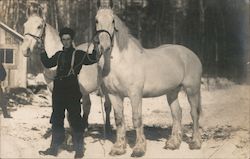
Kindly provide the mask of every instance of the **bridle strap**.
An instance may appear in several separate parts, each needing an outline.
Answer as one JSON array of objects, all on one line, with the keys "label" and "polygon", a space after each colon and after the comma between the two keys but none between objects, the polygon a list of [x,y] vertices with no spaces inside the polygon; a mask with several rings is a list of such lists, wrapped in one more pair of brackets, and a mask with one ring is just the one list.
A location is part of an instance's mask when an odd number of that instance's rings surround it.
[{"label": "bridle strap", "polygon": [[42,40],[40,41],[44,42],[45,30],[46,26],[46,22],[44,20],[43,23],[43,27],[42,31],[39,36],[34,35],[30,33],[25,33],[24,36],[28,35],[32,37],[38,41],[38,40]]},{"label": "bridle strap", "polygon": [[40,40],[42,38],[40,37],[39,37],[30,33],[25,33],[24,36],[27,35],[28,35],[36,39],[36,40]]},{"label": "bridle strap", "polygon": [[113,47],[113,43],[114,33],[112,36],[107,30],[101,29],[103,30],[98,30],[96,31],[96,35],[94,36],[96,36],[103,32],[107,33],[109,35],[112,47]]},{"label": "bridle strap", "polygon": [[[108,34],[111,42],[111,48],[113,48],[113,43],[114,35],[110,36],[112,35],[106,30],[102,29],[103,30],[97,30],[95,34],[92,38],[91,42],[94,42],[94,37],[99,35],[100,33],[104,32]],[[87,49],[87,54],[89,52],[89,48],[91,44],[92,43],[89,43]],[[100,58],[103,54],[101,52]]]}]

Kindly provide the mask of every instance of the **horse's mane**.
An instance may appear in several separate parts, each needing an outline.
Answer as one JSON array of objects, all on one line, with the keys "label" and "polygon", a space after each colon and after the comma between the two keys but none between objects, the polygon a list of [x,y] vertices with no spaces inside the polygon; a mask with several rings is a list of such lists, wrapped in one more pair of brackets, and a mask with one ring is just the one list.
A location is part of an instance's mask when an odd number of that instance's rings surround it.
[{"label": "horse's mane", "polygon": [[123,49],[127,49],[128,47],[129,40],[131,40],[136,43],[137,47],[138,45],[138,48],[142,50],[143,48],[138,40],[132,36],[129,32],[129,29],[128,28],[117,15],[114,15],[115,25],[115,31],[116,29],[115,33],[118,46],[118,48],[122,51]]}]

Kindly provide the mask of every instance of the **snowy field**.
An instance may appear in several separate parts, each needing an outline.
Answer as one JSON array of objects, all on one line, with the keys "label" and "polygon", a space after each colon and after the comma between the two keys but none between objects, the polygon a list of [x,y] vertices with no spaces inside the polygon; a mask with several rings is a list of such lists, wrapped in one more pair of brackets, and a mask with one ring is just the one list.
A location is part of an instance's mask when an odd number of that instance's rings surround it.
[{"label": "snowy field", "polygon": [[[163,149],[166,141],[170,137],[172,119],[169,107],[164,96],[156,98],[143,99],[143,120],[145,127],[145,133],[147,140],[147,150],[144,158],[248,158],[250,157],[250,120],[250,86],[246,85],[237,85],[232,83],[226,84],[217,84],[213,86],[213,81],[209,88],[203,84],[202,89],[202,106],[203,112],[200,119],[200,123],[203,141],[201,150],[190,150],[187,144],[191,136],[191,123],[190,108],[185,95],[182,91],[179,95],[180,103],[183,110],[183,142],[178,150],[169,150]],[[0,137],[0,158],[56,158],[51,156],[40,156],[37,151],[46,149],[50,143],[51,137],[49,132],[50,128],[49,119],[51,111],[51,95],[45,88],[37,91],[17,90],[9,94],[10,102],[9,110],[11,111],[12,119],[4,119],[0,111],[0,124],[1,128]],[[135,132],[132,125],[130,101],[126,99],[124,103],[125,107],[125,118],[126,120],[128,145],[126,154],[114,157],[108,155],[115,138],[115,131],[110,135],[106,135],[106,139],[104,138],[101,99],[93,93],[91,96],[92,106],[89,119],[90,125],[89,131],[85,135],[85,158],[129,158],[132,152],[132,148],[135,143]],[[73,158],[74,152],[63,150],[57,158]],[[115,130],[113,112],[111,112],[111,122],[113,126],[113,130]],[[68,128],[68,123],[65,119],[65,127]]]}]

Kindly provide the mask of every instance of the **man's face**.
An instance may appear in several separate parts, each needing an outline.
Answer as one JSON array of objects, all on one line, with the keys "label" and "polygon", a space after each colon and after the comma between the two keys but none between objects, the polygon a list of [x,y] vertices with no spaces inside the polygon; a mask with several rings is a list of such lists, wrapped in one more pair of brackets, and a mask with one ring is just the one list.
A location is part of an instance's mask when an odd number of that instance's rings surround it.
[{"label": "man's face", "polygon": [[73,41],[70,35],[68,34],[63,34],[61,38],[62,43],[65,49],[66,48],[70,48],[72,45],[72,41]]}]

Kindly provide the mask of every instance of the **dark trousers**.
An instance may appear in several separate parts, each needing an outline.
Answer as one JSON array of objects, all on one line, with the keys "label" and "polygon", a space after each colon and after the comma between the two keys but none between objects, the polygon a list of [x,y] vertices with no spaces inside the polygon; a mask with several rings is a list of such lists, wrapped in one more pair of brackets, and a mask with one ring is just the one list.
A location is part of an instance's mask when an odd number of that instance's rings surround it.
[{"label": "dark trousers", "polygon": [[1,86],[1,81],[0,83],[0,106],[3,112],[4,117],[6,117],[10,114],[8,114],[7,106],[7,102],[5,97]]},{"label": "dark trousers", "polygon": [[[64,140],[64,126],[65,110],[67,110],[68,114],[68,120],[70,124],[70,126],[72,130],[72,137],[75,138],[75,136],[80,136],[82,139],[84,129],[83,120],[81,116],[81,105],[80,100],[82,95],[81,94],[78,81],[77,76],[68,76],[70,77],[59,79],[55,79],[54,82],[54,86],[52,94],[52,107],[53,109],[50,122],[52,125],[52,144],[60,145]],[[75,139],[78,140],[83,140],[81,139]]]},{"label": "dark trousers", "polygon": [[80,99],[78,98],[67,97],[67,95],[66,94],[63,98],[62,96],[59,97],[53,94],[52,99],[52,105],[53,111],[51,117],[50,122],[52,125],[52,134],[54,137],[52,136],[52,144],[57,144],[59,145],[63,143],[64,139],[64,126],[65,110],[69,111],[68,112],[68,117],[70,125],[74,134],[75,133],[83,134],[84,126],[82,121],[83,121],[82,117],[81,116],[81,106]]}]

